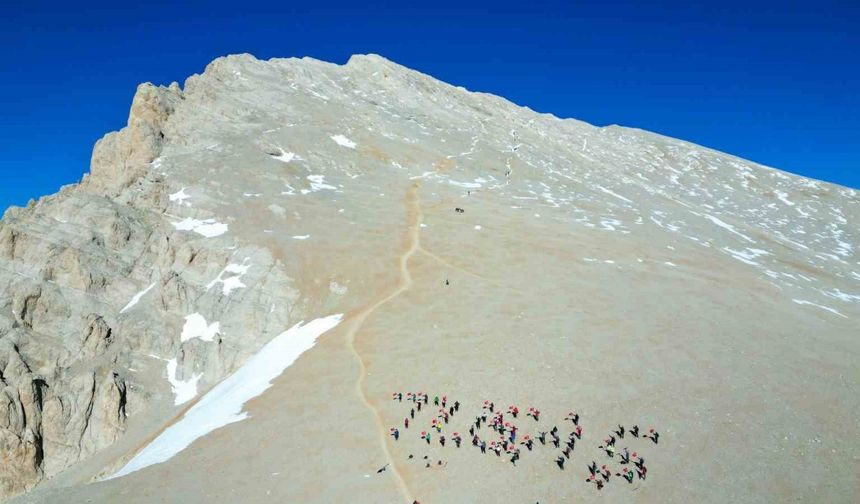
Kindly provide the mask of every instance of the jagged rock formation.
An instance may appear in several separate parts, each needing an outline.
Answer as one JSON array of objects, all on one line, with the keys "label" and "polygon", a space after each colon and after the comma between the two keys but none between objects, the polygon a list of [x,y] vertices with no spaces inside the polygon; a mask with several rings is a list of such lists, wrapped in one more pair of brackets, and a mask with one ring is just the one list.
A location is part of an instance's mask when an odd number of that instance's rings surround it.
[{"label": "jagged rock formation", "polygon": [[[66,186],[58,194],[32,202],[25,208],[9,208],[0,227],[0,296],[0,382],[4,388],[0,405],[0,499],[24,491],[113,442],[125,431],[127,418],[152,402],[153,390],[129,377],[148,355],[178,354],[180,364],[176,379],[180,381],[200,372],[204,384],[216,382],[269,337],[266,321],[254,321],[252,303],[281,301],[290,306],[295,296],[288,279],[274,271],[242,298],[248,298],[248,304],[230,306],[226,296],[210,297],[205,310],[219,315],[225,327],[231,318],[257,336],[229,345],[218,339],[213,346],[175,340],[183,317],[193,311],[204,311],[197,299],[209,290],[208,278],[227,266],[233,253],[181,235],[163,218],[170,201],[163,175],[149,172],[151,162],[160,154],[171,114],[184,97],[175,83],[167,88],[141,84],[134,98],[127,127],[102,138],[94,148],[91,171],[78,186]],[[262,269],[273,267],[276,261],[263,250],[249,246],[238,251]],[[123,307],[137,292],[151,284],[139,308],[124,314]],[[278,292],[264,292],[274,283]],[[282,314],[272,314],[272,321],[278,321]]]},{"label": "jagged rock formation", "polygon": [[[271,338],[298,321],[330,313],[379,307],[406,289],[390,290],[401,274],[389,266],[415,264],[416,292],[435,292],[433,297],[400,307],[411,321],[396,334],[411,347],[383,337],[398,320],[382,316],[369,343],[354,348],[372,353],[380,376],[432,379],[435,371],[408,357],[427,340],[444,342],[432,355],[502,378],[508,364],[487,362],[486,353],[514,347],[538,326],[520,326],[530,313],[540,313],[554,330],[589,336],[571,348],[549,337],[529,344],[554,348],[542,357],[540,371],[519,362],[524,383],[558,383],[576,373],[552,374],[581,356],[583,345],[594,349],[578,369],[614,369],[616,348],[634,344],[643,369],[668,369],[634,378],[650,394],[638,408],[658,420],[694,418],[689,403],[708,411],[690,391],[708,388],[696,366],[718,373],[737,400],[719,407],[758,403],[749,369],[777,360],[801,367],[789,329],[799,327],[846,351],[834,356],[825,348],[810,348],[802,359],[827,363],[820,375],[793,384],[793,374],[768,374],[765,381],[779,391],[795,387],[807,399],[840,376],[843,383],[856,384],[856,342],[847,336],[858,318],[860,196],[856,191],[787,174],[674,139],[617,126],[602,128],[534,112],[493,96],[455,88],[376,56],[355,56],[343,67],[308,59],[260,60],[243,54],[218,59],[182,85],[138,87],[126,127],[101,139],[94,148],[90,173],[79,184],[5,213],[0,233],[0,499],[23,492],[118,443],[129,444],[86,474],[89,479],[112,471],[197,396],[230,373]],[[806,402],[791,417],[767,416],[760,428],[812,430],[817,416]],[[481,293],[426,310],[446,276]],[[757,347],[734,316],[749,309],[772,334],[766,349]],[[626,382],[588,388],[590,374],[575,379],[602,399],[636,401]],[[831,428],[848,436],[858,431],[849,414],[857,398],[834,408]],[[336,490],[368,502],[387,502],[389,488]],[[320,365],[335,377],[355,364],[330,350]],[[319,489],[315,496],[288,494],[286,500],[331,502],[337,496]],[[414,257],[401,255],[403,221],[409,222]],[[479,328],[484,337],[467,341],[485,354],[454,351]],[[601,333],[619,325],[639,339],[628,341]],[[812,458],[804,452],[795,463],[831,463],[830,455]],[[656,389],[683,395],[686,404],[658,396]],[[752,464],[771,464],[771,457],[746,453]],[[378,393],[391,385],[371,380],[367,388]],[[469,501],[490,493],[477,484]],[[304,397],[335,393],[303,388]],[[324,373],[310,374],[307,383],[324,382]],[[739,365],[722,353],[737,348]],[[350,411],[360,418],[369,399]],[[314,440],[316,428],[295,429]],[[624,315],[622,323],[605,314],[613,310]],[[594,333],[619,346],[608,349]],[[460,305],[472,311],[456,318]]]}]

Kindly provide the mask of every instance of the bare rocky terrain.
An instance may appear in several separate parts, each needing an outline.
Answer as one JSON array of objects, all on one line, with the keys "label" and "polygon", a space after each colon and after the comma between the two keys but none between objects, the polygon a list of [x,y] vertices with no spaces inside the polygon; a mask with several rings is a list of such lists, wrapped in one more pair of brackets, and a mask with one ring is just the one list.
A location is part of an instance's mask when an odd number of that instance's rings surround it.
[{"label": "bare rocky terrain", "polygon": [[[860,192],[779,171],[679,140],[621,126],[598,127],[529,110],[496,97],[449,85],[374,55],[355,56],[341,66],[305,58],[261,61],[245,54],[217,59],[181,86],[139,86],[124,130],[106,135],[94,148],[91,171],[80,183],[5,213],[0,230],[0,499],[18,503],[65,502],[387,502],[456,503],[465,502],[852,502],[860,492],[860,364]],[[135,467],[160,442],[241,386],[225,386],[286,349],[270,346],[298,324],[340,314],[344,317],[254,399],[239,401],[243,412],[159,463]],[[486,400],[541,409],[540,421],[517,418],[522,434],[573,427],[563,419],[571,409],[581,414],[584,433],[563,471],[554,462],[561,450],[542,445],[524,452],[516,465],[470,446],[452,447],[450,434],[466,431]],[[660,444],[628,436],[618,441],[647,459],[648,477],[630,484],[614,475],[601,492],[585,481],[591,460],[621,468],[597,447],[618,424],[657,428]],[[405,404],[390,400],[393,391],[447,395],[463,404],[445,428],[446,447],[418,439],[436,413],[423,411],[404,429]],[[426,467],[423,456],[443,464]]]}]

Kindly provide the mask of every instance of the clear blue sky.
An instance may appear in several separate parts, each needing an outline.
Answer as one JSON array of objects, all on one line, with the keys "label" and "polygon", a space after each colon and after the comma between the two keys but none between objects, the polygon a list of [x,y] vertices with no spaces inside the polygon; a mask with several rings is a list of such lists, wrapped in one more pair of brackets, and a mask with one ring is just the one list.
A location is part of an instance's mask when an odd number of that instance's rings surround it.
[{"label": "clear blue sky", "polygon": [[163,85],[202,70],[211,59],[230,53],[250,52],[259,58],[306,56],[342,63],[353,53],[373,52],[456,85],[497,94],[531,108],[600,125],[620,124],[670,135],[793,172],[860,188],[860,2],[714,2],[708,7],[691,0],[645,7],[644,2],[489,2],[480,7],[464,2],[426,2],[424,7],[408,7],[405,2],[317,2],[243,2],[137,2],[126,8],[123,1],[98,4],[4,2],[0,9],[0,177],[0,210],[57,190],[60,185],[77,181],[87,170],[92,146],[103,133],[123,127],[136,84],[146,80]]}]

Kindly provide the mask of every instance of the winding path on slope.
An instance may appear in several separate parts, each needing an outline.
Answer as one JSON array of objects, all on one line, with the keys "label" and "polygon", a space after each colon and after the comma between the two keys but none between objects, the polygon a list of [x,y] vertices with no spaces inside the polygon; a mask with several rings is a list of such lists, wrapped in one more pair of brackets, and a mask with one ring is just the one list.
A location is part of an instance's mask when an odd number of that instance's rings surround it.
[{"label": "winding path on slope", "polygon": [[387,445],[387,435],[381,415],[371,402],[365,391],[365,382],[367,374],[367,367],[361,355],[355,345],[356,335],[368,317],[377,309],[409,289],[413,282],[408,266],[409,260],[420,249],[420,224],[423,217],[420,206],[420,200],[418,194],[419,184],[415,183],[408,190],[405,197],[405,204],[407,212],[406,247],[399,261],[400,276],[396,288],[373,303],[356,313],[350,319],[346,334],[346,344],[355,356],[359,366],[359,374],[356,384],[356,392],[362,402],[373,414],[379,433],[380,446],[386,458],[399,490],[409,504],[414,501],[411,491],[400,473]]}]

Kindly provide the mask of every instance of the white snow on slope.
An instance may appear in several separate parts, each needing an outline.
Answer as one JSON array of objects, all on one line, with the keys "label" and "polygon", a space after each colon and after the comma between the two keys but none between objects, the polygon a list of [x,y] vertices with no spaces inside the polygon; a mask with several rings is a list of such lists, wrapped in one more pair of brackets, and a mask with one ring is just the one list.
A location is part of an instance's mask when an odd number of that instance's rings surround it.
[{"label": "white snow on slope", "polygon": [[182,342],[195,338],[199,338],[204,341],[210,342],[214,340],[215,335],[220,334],[220,322],[214,322],[208,325],[205,318],[198,313],[194,313],[185,317],[185,323],[180,338]]},{"label": "white snow on slope", "polygon": [[[247,257],[242,264],[232,263],[227,265],[219,274],[215,279],[206,286],[207,290],[220,283],[222,284],[222,292],[225,296],[230,294],[233,290],[246,287],[246,286],[241,280],[241,276],[246,274],[251,265],[248,262]],[[231,273],[235,275],[224,278],[225,273]]]},{"label": "white snow on slope", "polygon": [[324,175],[310,175],[306,177],[310,182],[310,189],[304,189],[300,191],[303,195],[322,190],[337,190],[336,187],[326,183]]},{"label": "white snow on slope", "polygon": [[[177,192],[169,195],[169,201],[176,202],[180,205],[182,205],[186,199],[190,199],[191,196],[186,193],[184,187]],[[190,206],[190,202],[188,205]]]},{"label": "white snow on slope", "polygon": [[606,188],[599,185],[596,185],[595,187],[605,193],[615,197],[628,203],[632,203],[632,201],[631,200],[612,191]]},{"label": "white snow on slope", "polygon": [[271,383],[303,353],[313,347],[318,337],[339,324],[342,318],[341,313],[311,321],[304,325],[300,323],[274,338],[236,372],[217,385],[186,412],[184,416],[164,431],[117,472],[107,479],[118,478],[154,464],[165,462],[184,449],[197,439],[223,426],[246,419],[250,415],[242,410],[247,401],[261,394],[270,387]]},{"label": "white snow on slope", "polygon": [[294,159],[296,159],[296,155],[294,153],[285,151],[281,148],[279,148],[281,155],[272,155],[272,158],[283,162],[288,163]]},{"label": "white snow on slope", "polygon": [[807,305],[816,307],[827,311],[837,315],[844,318],[849,318],[838,311],[832,308],[817,304],[809,301],[798,299],[793,299],[792,301],[798,304],[803,305]]},{"label": "white snow on slope", "polygon": [[134,295],[126,306],[120,310],[120,314],[124,313],[130,309],[138,303],[142,297],[152,289],[156,284],[154,281],[153,283],[143,290]]},{"label": "white snow on slope", "polygon": [[770,253],[764,250],[752,248],[748,248],[739,251],[727,247],[722,248],[736,259],[750,265],[758,266],[760,263],[753,261],[758,257],[766,255],[770,255]]},{"label": "white snow on slope", "polygon": [[179,222],[172,223],[175,229],[182,231],[192,231],[208,238],[220,236],[228,231],[228,225],[223,223],[219,223],[213,219],[198,220],[189,217]]},{"label": "white snow on slope", "polygon": [[734,227],[718,218],[708,214],[701,214],[706,218],[716,225],[723,228],[736,235],[741,237],[746,241],[751,243],[755,243],[755,241],[747,236],[737,231]]},{"label": "white snow on slope", "polygon": [[203,374],[195,374],[188,380],[184,381],[177,379],[176,375],[178,366],[177,358],[174,358],[167,361],[167,366],[168,380],[172,386],[172,390],[175,396],[175,405],[180,405],[194,398],[197,394],[197,383]]},{"label": "white snow on slope", "polygon": [[357,144],[348,138],[340,134],[329,137],[339,145],[349,148],[354,149]]}]

